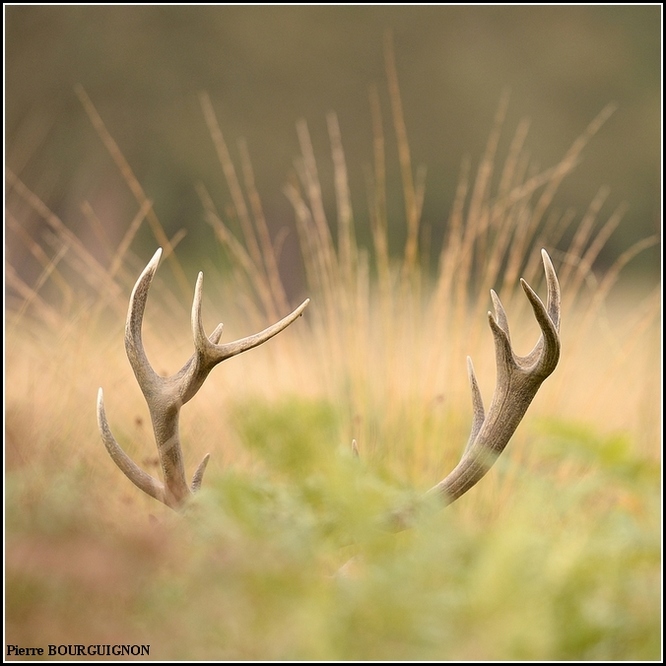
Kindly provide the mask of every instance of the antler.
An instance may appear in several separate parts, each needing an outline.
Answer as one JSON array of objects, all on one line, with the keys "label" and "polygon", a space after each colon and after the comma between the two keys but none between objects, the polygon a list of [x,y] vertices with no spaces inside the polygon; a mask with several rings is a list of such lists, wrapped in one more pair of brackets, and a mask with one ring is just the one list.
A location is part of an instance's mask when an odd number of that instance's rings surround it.
[{"label": "antler", "polygon": [[179,372],[169,377],[162,377],[155,372],[148,362],[142,342],[141,327],[149,289],[158,266],[162,251],[161,247],[156,252],[138,279],[131,294],[125,332],[126,353],[149,408],[164,479],[163,483],[146,473],[131,460],[117,442],[110,430],[105,414],[102,388],[98,391],[97,408],[98,425],[106,448],[114,462],[135,485],[150,496],[176,510],[200,487],[209,457],[207,453],[194,474],[191,486],[187,486],[178,429],[179,409],[196,394],[213,368],[222,361],[260,345],[279,333],[300,316],[309,303],[308,298],[290,314],[275,324],[257,334],[226,344],[217,344],[221,337],[223,325],[219,324],[210,336],[206,336],[201,317],[203,273],[198,273],[193,302],[191,320],[195,351]]},{"label": "antler", "polygon": [[541,251],[546,278],[548,296],[546,307],[528,284],[521,278],[521,284],[529,300],[542,333],[533,350],[524,357],[516,355],[511,348],[508,323],[505,311],[496,293],[490,290],[496,314],[488,313],[489,323],[494,337],[497,369],[497,382],[489,412],[485,414],[482,400],[471,360],[467,359],[473,406],[473,422],[470,436],[461,460],[452,472],[428,492],[439,494],[446,504],[453,502],[478,482],[487,472],[505,448],[544,380],[554,371],[560,356],[560,287],[553,265],[546,251]]}]

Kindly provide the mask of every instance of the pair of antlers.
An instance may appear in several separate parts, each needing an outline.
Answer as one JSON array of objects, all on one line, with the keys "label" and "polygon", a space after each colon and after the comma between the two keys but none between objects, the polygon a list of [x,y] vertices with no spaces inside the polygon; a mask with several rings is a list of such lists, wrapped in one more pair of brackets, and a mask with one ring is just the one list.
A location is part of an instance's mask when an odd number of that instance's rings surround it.
[{"label": "pair of antlers", "polygon": [[[286,328],[301,315],[309,303],[308,298],[290,314],[260,333],[226,344],[219,344],[223,326],[219,324],[210,336],[206,336],[201,319],[203,273],[199,273],[195,289],[191,319],[195,351],[179,372],[169,377],[159,376],[150,365],[143,347],[141,328],[149,289],[157,269],[162,251],[158,249],[138,279],[131,294],[125,332],[125,347],[132,368],[149,408],[164,481],[159,481],[136,465],[122,449],[112,434],[105,414],[102,388],[98,392],[97,417],[102,439],[112,459],[133,484],[155,499],[174,509],[179,509],[200,487],[210,454],[205,455],[195,472],[190,487],[186,480],[178,427],[180,408],[196,394],[213,368],[222,361],[262,344]],[[450,474],[427,492],[439,495],[445,504],[451,503],[471,488],[484,476],[507,445],[542,383],[555,370],[560,354],[560,291],[558,279],[548,254],[541,250],[547,285],[547,302],[546,306],[522,278],[521,283],[541,330],[540,338],[530,353],[521,357],[512,351],[506,314],[496,292],[490,292],[496,314],[487,313],[494,340],[497,369],[497,382],[489,410],[486,414],[471,360],[467,359],[473,406],[473,416],[471,433],[460,462]]]}]

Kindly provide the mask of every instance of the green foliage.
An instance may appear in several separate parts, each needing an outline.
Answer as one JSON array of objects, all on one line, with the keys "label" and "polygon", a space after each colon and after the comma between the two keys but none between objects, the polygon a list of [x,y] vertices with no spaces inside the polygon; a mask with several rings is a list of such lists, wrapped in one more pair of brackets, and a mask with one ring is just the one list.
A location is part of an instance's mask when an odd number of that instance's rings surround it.
[{"label": "green foliage", "polygon": [[330,466],[335,449],[339,420],[339,416],[333,406],[322,401],[309,401],[296,397],[286,400],[281,400],[278,405],[268,405],[256,400],[249,401],[235,408],[235,425],[239,432],[244,444],[266,462],[269,469],[279,470],[284,474],[296,479],[321,471],[321,465]]},{"label": "green foliage", "polygon": [[[363,538],[368,532],[375,533],[389,510],[407,502],[406,494],[377,473],[369,474],[364,464],[353,455],[351,444],[342,445],[339,433],[340,416],[332,405],[321,401],[310,401],[293,397],[270,405],[254,401],[244,403],[235,410],[234,423],[245,445],[265,465],[264,478],[271,488],[253,486],[252,494],[265,500],[270,509],[269,520],[276,521],[278,511],[292,526],[304,521],[321,536],[340,546]],[[217,493],[229,507],[225,492]]]},{"label": "green foliage", "polygon": [[626,433],[616,432],[602,436],[597,433],[587,424],[566,422],[552,419],[542,421],[542,431],[551,436],[550,449],[545,453],[559,459],[566,448],[567,456],[581,464],[595,467],[613,480],[630,484],[653,484],[659,480],[660,469],[656,461],[634,454],[630,436]]},{"label": "green foliage", "polygon": [[[187,529],[196,557],[181,570],[184,580],[174,580],[171,574],[159,586],[197,600],[191,609],[206,607],[205,658],[316,659],[558,659],[653,659],[659,655],[659,540],[658,477],[648,474],[639,485],[619,470],[651,466],[632,457],[627,439],[595,437],[591,431],[553,422],[550,430],[568,434],[568,445],[597,441],[585,454],[609,463],[599,465],[577,484],[571,476],[564,485],[547,472],[518,481],[514,497],[485,529],[468,521],[455,505],[446,512],[423,512],[418,528],[397,535],[380,530],[376,517],[407,498],[337,443],[334,408],[293,398],[275,405],[244,404],[235,415],[241,436],[255,438],[251,448],[267,465],[265,473],[248,475],[226,473],[204,492]],[[626,446],[621,457],[615,451],[619,439]],[[552,461],[547,452],[542,462],[546,469]],[[609,480],[613,481],[613,498],[608,497]]]},{"label": "green foliage", "polygon": [[[233,414],[241,438],[252,437],[255,460],[250,471],[229,469],[209,479],[182,517],[166,510],[148,525],[132,508],[112,526],[103,524],[81,504],[76,482],[68,495],[61,479],[46,487],[55,504],[26,504],[26,485],[10,484],[8,500],[27,507],[20,523],[13,520],[12,537],[26,555],[9,561],[7,609],[14,636],[17,624],[35,622],[35,608],[49,609],[64,624],[57,639],[100,636],[99,626],[111,626],[124,639],[150,644],[154,658],[226,660],[624,660],[658,660],[660,648],[660,519],[658,478],[650,473],[639,482],[617,470],[641,467],[627,442],[621,463],[614,453],[611,466],[596,465],[558,479],[559,467],[549,450],[538,459],[536,472],[519,476],[493,519],[468,519],[470,501],[473,514],[483,514],[483,501],[470,495],[445,511],[423,511],[417,528],[396,534],[383,530],[376,517],[406,502],[405,493],[338,443],[335,410],[325,403],[293,398],[276,404],[244,403]],[[551,422],[552,445],[585,450],[584,442],[611,440],[566,424]],[[607,456],[607,449],[589,446],[583,456]],[[39,640],[51,642],[56,628],[51,624]]]}]

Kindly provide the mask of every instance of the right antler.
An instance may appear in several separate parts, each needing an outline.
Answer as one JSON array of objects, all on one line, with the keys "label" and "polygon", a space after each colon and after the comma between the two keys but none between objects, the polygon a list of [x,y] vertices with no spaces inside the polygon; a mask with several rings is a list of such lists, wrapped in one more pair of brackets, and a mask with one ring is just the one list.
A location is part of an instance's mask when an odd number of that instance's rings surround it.
[{"label": "right antler", "polygon": [[[471,358],[467,358],[469,380],[472,392],[473,416],[471,432],[460,462],[446,477],[427,492],[426,497],[436,494],[445,505],[451,504],[480,481],[504,450],[544,380],[554,371],[560,356],[560,288],[556,273],[547,252],[541,249],[546,278],[548,298],[546,307],[528,284],[521,278],[521,284],[529,300],[542,333],[535,346],[529,354],[523,357],[516,355],[511,347],[508,323],[505,311],[496,293],[490,290],[496,314],[488,313],[489,322],[494,338],[497,369],[497,382],[489,411],[486,416]],[[415,505],[392,512],[382,523],[390,531],[400,531],[413,525]]]},{"label": "right antler", "polygon": [[497,383],[489,411],[486,416],[471,360],[468,356],[468,372],[472,392],[473,410],[472,430],[461,460],[452,472],[428,492],[440,495],[446,504],[453,502],[478,482],[486,473],[505,448],[544,380],[554,371],[560,356],[560,287],[553,265],[546,251],[541,250],[546,278],[548,295],[546,307],[528,284],[521,278],[521,284],[529,300],[542,333],[534,348],[528,355],[521,357],[515,354],[511,347],[507,317],[497,294],[490,290],[496,314],[488,313],[489,323],[494,337],[497,368]]},{"label": "right antler", "polygon": [[195,472],[190,489],[186,481],[178,429],[179,409],[195,395],[213,368],[221,361],[258,346],[280,332],[300,316],[309,303],[309,298],[290,314],[272,326],[257,334],[226,344],[217,344],[221,336],[223,327],[220,323],[208,338],[205,334],[201,318],[203,273],[199,272],[193,301],[191,321],[195,347],[195,352],[180,371],[170,377],[160,377],[149,364],[142,344],[141,327],[148,293],[162,253],[160,247],[137,280],[131,295],[125,332],[125,347],[132,368],[149,408],[164,479],[162,483],[138,467],[121,448],[110,431],[104,409],[102,388],[98,391],[97,410],[98,425],[106,448],[114,462],[136,486],[152,497],[176,510],[200,487],[209,456],[205,456]]}]

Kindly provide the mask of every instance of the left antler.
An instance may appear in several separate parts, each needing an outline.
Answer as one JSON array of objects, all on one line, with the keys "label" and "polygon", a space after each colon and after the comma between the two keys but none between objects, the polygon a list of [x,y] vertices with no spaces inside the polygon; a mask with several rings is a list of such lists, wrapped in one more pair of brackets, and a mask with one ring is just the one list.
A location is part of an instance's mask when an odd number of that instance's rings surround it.
[{"label": "left antler", "polygon": [[213,368],[221,361],[258,346],[279,333],[300,316],[309,303],[309,298],[290,314],[272,326],[257,334],[226,344],[217,344],[221,336],[223,327],[220,323],[210,336],[206,336],[201,319],[203,273],[199,272],[194,295],[191,320],[195,351],[179,372],[169,377],[162,377],[155,372],[148,362],[142,343],[141,327],[149,289],[158,266],[162,251],[160,247],[137,280],[131,295],[125,331],[125,347],[131,365],[149,408],[164,479],[163,483],[149,475],[136,465],[122,449],[111,432],[105,414],[102,388],[98,391],[97,408],[98,425],[106,448],[114,462],[135,485],[150,496],[176,510],[200,487],[209,456],[205,456],[194,474],[190,488],[186,481],[178,425],[180,408],[196,394]]}]

